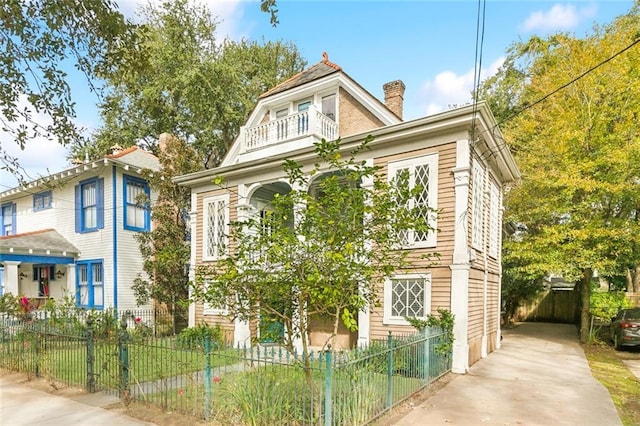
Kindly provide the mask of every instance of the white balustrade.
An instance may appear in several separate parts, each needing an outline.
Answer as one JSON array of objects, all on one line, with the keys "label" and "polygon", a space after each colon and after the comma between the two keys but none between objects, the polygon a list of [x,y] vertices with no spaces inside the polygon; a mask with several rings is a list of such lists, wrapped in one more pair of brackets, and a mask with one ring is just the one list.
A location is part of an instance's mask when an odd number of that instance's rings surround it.
[{"label": "white balustrade", "polygon": [[303,111],[275,120],[255,126],[244,129],[244,140],[242,152],[246,152],[292,140],[309,136],[315,136],[319,139],[323,138],[329,140],[336,139],[338,131],[336,122],[323,114],[312,105],[307,111]]}]

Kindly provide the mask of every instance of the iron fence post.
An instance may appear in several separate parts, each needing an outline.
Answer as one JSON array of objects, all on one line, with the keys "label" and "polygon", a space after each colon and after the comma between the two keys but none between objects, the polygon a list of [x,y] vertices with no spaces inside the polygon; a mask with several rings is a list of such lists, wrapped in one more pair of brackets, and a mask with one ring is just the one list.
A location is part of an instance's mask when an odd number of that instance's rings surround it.
[{"label": "iron fence post", "polygon": [[205,398],[205,411],[204,415],[206,420],[208,421],[210,416],[211,408],[211,368],[210,357],[211,343],[209,334],[205,332],[204,341],[205,369],[204,374]]},{"label": "iron fence post", "polygon": [[426,326],[423,330],[423,335],[424,339],[423,348],[424,354],[422,362],[423,364],[423,376],[426,384],[430,384],[430,365],[431,361],[430,356],[430,346],[431,336],[430,327]]},{"label": "iron fence post", "polygon": [[391,408],[392,404],[393,374],[393,345],[392,334],[389,330],[387,341],[387,351],[388,355],[387,360],[387,387],[386,404],[386,408]]},{"label": "iron fence post", "polygon": [[126,318],[124,315],[121,320],[121,328],[119,336],[119,355],[120,389],[120,398],[128,398],[129,390],[129,366],[128,345],[129,335],[127,331],[127,323]]},{"label": "iron fence post", "polygon": [[325,350],[325,393],[324,422],[325,426],[332,426],[332,365],[333,367],[332,358],[332,354],[331,347],[329,344],[327,352]]},{"label": "iron fence post", "polygon": [[95,354],[94,338],[93,321],[91,317],[88,317],[86,324],[86,354],[87,370],[86,383],[87,391],[91,393],[95,392],[95,376],[94,372]]},{"label": "iron fence post", "polygon": [[36,332],[35,327],[31,327],[33,343],[34,361],[34,369],[35,377],[40,377],[40,366],[41,360],[40,355],[41,357],[40,350],[40,342],[39,333]]}]

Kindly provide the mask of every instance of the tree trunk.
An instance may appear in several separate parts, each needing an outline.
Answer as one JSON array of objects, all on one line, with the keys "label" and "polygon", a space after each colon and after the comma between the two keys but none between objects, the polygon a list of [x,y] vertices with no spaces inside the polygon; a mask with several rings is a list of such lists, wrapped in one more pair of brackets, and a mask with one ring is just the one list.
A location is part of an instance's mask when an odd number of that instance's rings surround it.
[{"label": "tree trunk", "polygon": [[591,278],[593,273],[591,268],[585,268],[583,271],[583,275],[580,288],[581,294],[581,304],[580,327],[580,339],[581,343],[586,343],[589,341],[590,317],[590,305],[591,283]]},{"label": "tree trunk", "polygon": [[635,293],[640,293],[640,265],[637,265],[634,269],[633,273],[632,274],[632,285],[630,286],[628,291],[631,291]]}]

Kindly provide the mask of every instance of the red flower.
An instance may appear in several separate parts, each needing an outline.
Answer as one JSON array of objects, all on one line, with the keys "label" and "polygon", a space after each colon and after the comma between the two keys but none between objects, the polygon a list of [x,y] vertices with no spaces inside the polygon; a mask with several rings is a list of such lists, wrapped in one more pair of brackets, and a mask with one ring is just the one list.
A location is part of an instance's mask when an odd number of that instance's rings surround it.
[{"label": "red flower", "polygon": [[183,395],[184,394],[184,390],[183,389],[179,389],[178,393],[179,395]]},{"label": "red flower", "polygon": [[136,323],[140,323],[141,322],[141,318],[140,317],[136,317],[135,320]]},{"label": "red flower", "polygon": [[214,383],[218,383],[220,382],[220,378],[219,376],[215,376],[213,379]]}]

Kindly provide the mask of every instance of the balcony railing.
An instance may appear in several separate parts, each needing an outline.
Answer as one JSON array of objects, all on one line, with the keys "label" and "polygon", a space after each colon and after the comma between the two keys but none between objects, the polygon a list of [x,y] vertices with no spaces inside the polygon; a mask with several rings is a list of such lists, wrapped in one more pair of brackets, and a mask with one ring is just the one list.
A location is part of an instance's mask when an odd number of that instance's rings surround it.
[{"label": "balcony railing", "polygon": [[337,123],[333,120],[320,112],[315,107],[311,106],[309,110],[300,112],[272,121],[244,129],[244,141],[242,152],[246,152],[300,138],[310,136],[314,136],[319,139],[323,139],[331,140],[336,139],[338,134]]}]

